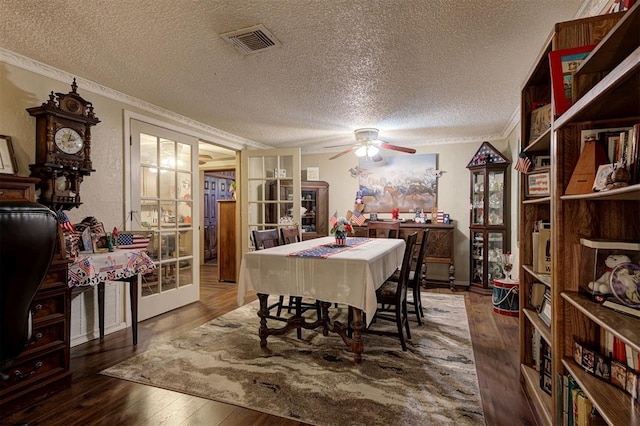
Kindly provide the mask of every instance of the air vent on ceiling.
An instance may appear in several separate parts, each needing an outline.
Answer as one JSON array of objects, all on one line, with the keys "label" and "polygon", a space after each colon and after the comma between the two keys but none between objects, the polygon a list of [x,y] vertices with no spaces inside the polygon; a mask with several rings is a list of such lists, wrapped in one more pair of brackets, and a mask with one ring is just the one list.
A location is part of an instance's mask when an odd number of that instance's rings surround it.
[{"label": "air vent on ceiling", "polygon": [[246,55],[260,52],[273,47],[280,46],[282,45],[265,26],[261,24],[243,29],[222,34],[221,37]]}]

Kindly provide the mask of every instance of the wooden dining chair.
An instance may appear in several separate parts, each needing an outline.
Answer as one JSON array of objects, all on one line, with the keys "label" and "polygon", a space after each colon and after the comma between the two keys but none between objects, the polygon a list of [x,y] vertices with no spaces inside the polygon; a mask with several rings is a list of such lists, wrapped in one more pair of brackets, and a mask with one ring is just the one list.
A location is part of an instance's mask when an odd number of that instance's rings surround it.
[{"label": "wooden dining chair", "polygon": [[[376,291],[376,295],[378,307],[374,318],[370,326],[366,329],[366,333],[389,336],[399,337],[403,352],[407,350],[403,329],[406,330],[406,339],[411,339],[410,329],[408,319],[407,296],[407,292],[411,262],[413,256],[417,238],[417,231],[407,236],[405,252],[397,281],[388,280]],[[375,329],[377,320],[395,321],[397,328],[397,332],[387,330]]]},{"label": "wooden dining chair", "polygon": [[[422,326],[422,317],[424,317],[424,313],[421,301],[421,288],[422,270],[425,263],[424,260],[424,255],[426,251],[429,231],[426,227],[423,231],[420,243],[414,246],[414,254],[411,261],[411,267],[409,272],[408,283],[407,285],[412,294],[412,299],[407,301],[407,304],[413,306],[414,310],[407,313],[411,314],[415,314],[418,325]],[[400,271],[396,271],[389,280],[398,282]]]},{"label": "wooden dining chair", "polygon": [[400,238],[400,222],[394,221],[371,221],[367,223],[367,234],[369,238]]},{"label": "wooden dining chair", "polygon": [[[252,230],[252,237],[255,249],[260,250],[280,246],[280,234],[277,228],[272,229],[258,230]],[[281,320],[281,312],[284,306],[284,296],[280,294],[278,301],[268,306],[269,310],[277,308],[277,314],[272,318]]]},{"label": "wooden dining chair", "polygon": [[299,228],[291,226],[292,227],[284,227],[280,228],[281,240],[283,244],[288,244],[292,243],[301,242],[302,240]]}]

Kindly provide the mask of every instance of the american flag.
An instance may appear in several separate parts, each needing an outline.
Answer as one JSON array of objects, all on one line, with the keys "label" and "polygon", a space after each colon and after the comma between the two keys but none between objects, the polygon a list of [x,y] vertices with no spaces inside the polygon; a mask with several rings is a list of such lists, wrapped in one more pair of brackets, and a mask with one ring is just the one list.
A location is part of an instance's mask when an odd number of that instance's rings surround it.
[{"label": "american flag", "polygon": [[128,249],[146,249],[150,241],[151,237],[147,235],[127,233],[120,233],[117,240],[119,248]]},{"label": "american flag", "polygon": [[531,161],[524,152],[521,152],[518,157],[518,159],[515,165],[514,164],[514,169],[522,173],[527,173],[531,170],[532,166],[532,165]]},{"label": "american flag", "polygon": [[366,220],[365,216],[362,214],[356,209],[353,213],[353,216],[351,217],[351,221],[355,224],[359,226],[363,225]]},{"label": "american flag", "polygon": [[70,221],[68,217],[64,211],[59,211],[58,214],[58,221],[62,230],[74,233],[76,231],[74,226]]},{"label": "american flag", "polygon": [[338,220],[338,213],[336,210],[332,216],[331,216],[329,220],[330,220],[331,227],[333,227],[337,224]]}]

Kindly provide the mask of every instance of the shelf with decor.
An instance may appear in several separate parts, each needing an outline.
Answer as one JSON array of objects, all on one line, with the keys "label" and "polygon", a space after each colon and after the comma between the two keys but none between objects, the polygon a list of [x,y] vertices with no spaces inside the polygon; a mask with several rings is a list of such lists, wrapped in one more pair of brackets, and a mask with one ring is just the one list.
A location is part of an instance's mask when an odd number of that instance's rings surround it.
[{"label": "shelf with decor", "polygon": [[[595,320],[567,299],[565,295],[575,291],[576,297],[605,310],[578,293],[581,256],[580,238],[640,238],[640,228],[630,224],[640,208],[638,194],[634,187],[584,195],[570,195],[565,192],[579,157],[583,130],[598,126],[612,127],[633,125],[640,115],[637,108],[638,78],[634,75],[639,67],[628,63],[635,61],[636,49],[625,48],[619,54],[614,47],[616,38],[635,38],[628,34],[629,24],[617,24],[637,14],[637,5],[628,12],[596,16],[556,24],[523,86],[521,93],[521,149],[536,165],[535,157],[548,158],[548,165],[541,181],[549,185],[531,192],[530,184],[538,184],[524,175],[520,185],[519,239],[520,243],[520,345],[521,381],[539,424],[560,424],[563,417],[562,397],[564,377],[573,372],[565,366],[568,361],[573,362],[574,336],[588,343],[599,343],[601,328],[621,334],[617,328],[621,323]],[[586,57],[574,78],[581,88],[579,97],[564,99],[557,98],[558,80],[551,64],[567,49],[586,50],[583,46],[597,46]],[[543,390],[541,373],[536,367],[534,335],[539,335],[551,348],[551,386]],[[605,401],[600,399],[610,384],[598,379],[586,381],[578,374],[578,380],[596,408],[604,407],[601,414],[611,424],[610,408],[604,408]],[[534,248],[537,235],[533,232],[542,224],[549,229],[549,242],[545,260],[549,260],[549,273],[542,273],[540,266],[540,243]],[[541,289],[548,288],[550,309],[549,325],[541,319],[539,306],[534,306],[532,296]],[[541,127],[537,106],[551,104],[551,113]],[[609,57],[606,66],[590,67],[589,62],[605,52]],[[629,398],[622,400],[625,408],[633,407]],[[629,93],[619,93],[618,83]],[[623,82],[611,77],[612,73],[619,75]]]}]

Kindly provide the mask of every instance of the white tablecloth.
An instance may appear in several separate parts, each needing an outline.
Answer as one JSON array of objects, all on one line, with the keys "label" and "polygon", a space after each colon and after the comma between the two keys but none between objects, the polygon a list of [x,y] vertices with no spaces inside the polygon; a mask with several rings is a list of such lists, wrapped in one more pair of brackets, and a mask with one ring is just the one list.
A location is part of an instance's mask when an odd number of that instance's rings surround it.
[{"label": "white tablecloth", "polygon": [[320,245],[335,242],[334,237],[324,237],[298,243],[280,246],[264,250],[255,251],[244,254],[241,264],[238,287],[238,305],[244,305],[244,295],[252,290],[265,294],[300,296],[331,302],[347,304],[362,309],[367,315],[367,322],[371,321],[376,311],[376,297],[375,292],[394,271],[401,266],[406,243],[401,239],[373,239],[360,245],[325,258],[294,257],[289,254]]}]

